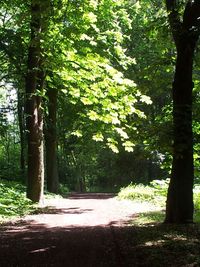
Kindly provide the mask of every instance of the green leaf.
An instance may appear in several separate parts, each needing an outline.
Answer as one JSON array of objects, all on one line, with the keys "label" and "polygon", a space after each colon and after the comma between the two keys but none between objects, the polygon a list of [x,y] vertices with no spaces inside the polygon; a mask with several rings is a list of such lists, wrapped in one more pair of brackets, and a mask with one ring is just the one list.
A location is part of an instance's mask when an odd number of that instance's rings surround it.
[{"label": "green leaf", "polygon": [[128,139],[129,137],[127,133],[121,128],[115,128],[115,129],[120,136],[125,139]]},{"label": "green leaf", "polygon": [[95,111],[91,110],[93,111],[89,111],[87,114],[90,120],[97,121],[95,120],[99,119],[99,116]]},{"label": "green leaf", "polygon": [[96,134],[92,136],[92,139],[95,141],[101,141],[101,143],[104,139],[103,134],[101,133],[96,133]]},{"label": "green leaf", "polygon": [[122,145],[126,148],[124,149],[128,152],[133,152],[134,151],[133,147],[134,149],[135,144],[130,141],[125,141],[125,143],[124,141]]},{"label": "green leaf", "polygon": [[83,135],[82,131],[78,130],[74,131],[70,134],[78,137],[82,137]]},{"label": "green leaf", "polygon": [[150,97],[145,95],[141,95],[140,97],[140,101],[145,103],[149,105],[152,104],[152,101]]}]

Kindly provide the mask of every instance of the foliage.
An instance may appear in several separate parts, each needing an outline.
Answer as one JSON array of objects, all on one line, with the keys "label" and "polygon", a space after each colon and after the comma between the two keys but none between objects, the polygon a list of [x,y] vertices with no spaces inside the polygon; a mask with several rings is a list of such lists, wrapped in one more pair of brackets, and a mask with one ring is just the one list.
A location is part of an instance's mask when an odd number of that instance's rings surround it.
[{"label": "foliage", "polygon": [[[41,212],[41,208],[26,197],[26,187],[21,182],[11,181],[7,181],[3,179],[0,179],[0,223],[9,220],[24,216],[25,215],[35,213],[39,213]],[[45,199],[58,198],[62,198],[62,196],[60,195],[56,195],[51,193],[45,192]],[[61,186],[61,194],[66,195],[67,191],[69,190],[65,186]]]},{"label": "foliage", "polygon": [[[41,35],[42,50],[45,60],[44,67],[46,74],[45,86],[58,89],[58,96],[57,123],[56,128],[58,147],[58,164],[61,187],[61,191],[66,193],[70,190],[105,191],[114,191],[132,181],[132,185],[120,192],[121,197],[148,201],[155,204],[159,203],[164,206],[168,183],[164,180],[170,172],[171,168],[172,140],[172,117],[171,86],[176,55],[175,48],[172,44],[167,19],[167,14],[164,1],[113,1],[107,0],[99,1],[93,0],[73,1],[61,0],[52,2],[46,33]],[[29,3],[19,0],[6,0],[0,7],[0,59],[1,63],[0,82],[0,177],[8,179],[23,179],[20,170],[20,148],[22,141],[20,137],[20,123],[18,109],[21,104],[22,114],[24,110],[24,88],[27,59],[28,45],[30,38],[30,23]],[[200,148],[199,85],[199,54],[197,49],[196,66],[194,73],[194,121],[193,125],[194,137],[195,182],[199,182],[200,165],[199,160]],[[8,96],[10,88],[16,92],[16,99],[13,103]],[[194,197],[195,207],[200,207],[198,193],[194,190]],[[46,112],[48,100],[44,90],[42,94],[44,99],[43,108]],[[134,184],[139,183],[147,184],[157,177],[161,177],[161,181],[154,181],[148,186]],[[7,115],[12,113],[14,120],[9,121]],[[22,118],[23,127],[26,126]],[[26,154],[26,143],[24,149]]]},{"label": "foliage", "polygon": [[142,201],[152,201],[154,198],[154,189],[144,185],[140,184],[139,185],[133,184],[132,183],[126,187],[121,189],[118,196],[122,199],[128,199]]},{"label": "foliage", "polygon": [[198,184],[196,185],[195,185],[193,190],[194,196],[193,194],[194,200],[194,207],[196,211],[200,211],[200,185]]},{"label": "foliage", "polygon": [[[167,180],[154,180],[150,183],[151,184],[146,186],[142,184],[132,184],[132,183],[126,187],[122,188],[121,189],[118,195],[119,199],[127,199],[135,201],[144,202],[150,202],[154,205],[163,208],[165,207],[165,203],[167,195],[167,191],[169,183],[169,179],[165,179]],[[194,187],[193,191],[194,195],[194,207],[196,212],[198,213],[200,209],[200,187],[197,183]]]},{"label": "foliage", "polygon": [[147,202],[151,202],[156,205],[156,204],[162,207],[164,206],[165,199],[166,197],[168,184],[169,180],[161,180],[163,181],[158,180],[154,180],[149,184],[151,185],[136,184],[132,184],[132,183],[126,187],[121,189],[118,195],[120,199],[128,199],[136,201]]},{"label": "foliage", "polygon": [[[163,64],[162,71],[157,69],[158,79],[155,79],[151,66],[155,66],[152,62],[157,62],[162,53],[162,59],[169,51],[169,47],[165,50],[163,44],[166,44],[166,37],[156,24],[158,18],[164,21],[165,14],[161,8],[160,1],[156,9],[150,2],[140,5],[138,1],[134,6],[128,1],[92,1],[86,0],[77,2],[63,0],[54,2],[49,13],[48,27],[45,35],[41,35],[43,53],[45,58],[46,84],[51,88],[57,88],[59,92],[57,134],[59,154],[59,166],[60,180],[65,183],[72,189],[76,188],[76,183],[78,175],[85,180],[87,188],[103,185],[108,187],[121,186],[126,182],[131,182],[125,178],[131,176],[135,182],[139,167],[135,175],[130,175],[134,168],[124,168],[121,172],[117,167],[119,162],[134,160],[133,166],[137,166],[138,160],[135,151],[140,147],[140,155],[143,159],[147,157],[152,161],[153,169],[159,165],[158,153],[148,153],[156,147],[150,144],[150,140],[156,140],[155,135],[149,127],[150,123],[149,111],[153,100],[155,106],[160,91],[165,91],[165,85],[170,77],[170,71],[164,76],[165,69],[170,67]],[[11,3],[5,1],[0,10],[1,27],[0,55],[4,63],[0,76],[7,75],[3,78],[4,83],[10,83],[11,87],[15,87],[18,95],[18,103],[23,104],[24,80],[26,69],[28,43],[30,39],[29,17],[29,5],[19,0],[12,0]],[[12,157],[12,165],[19,169],[20,145],[20,134],[18,129],[17,136],[17,145],[12,142],[10,146],[15,153],[16,157]],[[148,159],[143,166],[144,173],[140,181],[145,182],[152,179],[146,169]],[[5,167],[5,149],[2,148],[1,169],[11,170]],[[119,153],[119,157],[107,152],[106,146],[115,153]],[[105,169],[101,158],[109,159]],[[146,130],[155,138],[147,139]],[[15,175],[9,172],[4,172],[7,178]],[[130,156],[122,153],[123,149],[129,152]],[[15,117],[19,116],[15,107]],[[4,148],[5,143],[2,139],[1,144]],[[14,120],[14,127],[19,128]],[[152,101],[148,96],[151,92]],[[114,168],[108,167],[110,163]],[[46,109],[46,101],[43,108]],[[10,155],[15,156],[11,151]]]},{"label": "foliage", "polygon": [[[145,117],[144,113],[136,105],[136,103],[143,103],[150,104],[151,100],[148,96],[141,94],[134,81],[134,77],[127,79],[125,71],[129,65],[135,64],[134,58],[126,54],[124,45],[130,38],[128,30],[131,26],[128,11],[125,7],[122,1],[102,1],[101,3],[96,1],[84,1],[89,5],[80,4],[80,9],[76,14],[76,19],[73,14],[77,9],[74,3],[70,3],[67,10],[68,14],[68,24],[62,22],[67,18],[61,16],[66,13],[58,15],[58,24],[54,23],[50,29],[49,45],[52,45],[56,49],[55,54],[48,56],[51,63],[48,68],[53,77],[47,76],[47,80],[51,83],[55,83],[55,79],[59,79],[61,92],[63,101],[68,110],[73,109],[73,114],[69,114],[71,118],[68,118],[68,113],[61,106],[61,112],[64,112],[64,122],[61,121],[61,125],[65,124],[65,119],[68,127],[65,126],[66,140],[70,135],[74,135],[82,139],[85,137],[106,144],[113,152],[118,153],[120,144],[129,152],[133,151],[135,145],[134,140],[130,140],[129,135],[130,127],[134,133],[137,131],[128,125],[127,120],[130,117],[135,116],[135,121]],[[68,123],[74,118],[73,124]],[[77,31],[72,27],[73,24]],[[67,36],[70,38],[62,39]]]},{"label": "foliage", "polygon": [[[62,184],[60,184],[59,187],[59,194],[65,196],[66,197],[69,193],[70,192],[69,189],[66,185]],[[48,195],[56,197],[55,196],[55,194],[49,194],[48,192]]]},{"label": "foliage", "polygon": [[150,211],[139,213],[137,215],[132,223],[134,225],[143,225],[152,224],[163,223],[165,216],[165,215],[164,211],[160,210],[158,211]]},{"label": "foliage", "polygon": [[30,200],[26,198],[25,193],[25,188],[26,187],[21,184],[11,181],[0,180],[0,196],[1,194],[0,201],[0,221],[7,219],[5,218],[10,218],[24,215],[34,211],[36,208]]}]

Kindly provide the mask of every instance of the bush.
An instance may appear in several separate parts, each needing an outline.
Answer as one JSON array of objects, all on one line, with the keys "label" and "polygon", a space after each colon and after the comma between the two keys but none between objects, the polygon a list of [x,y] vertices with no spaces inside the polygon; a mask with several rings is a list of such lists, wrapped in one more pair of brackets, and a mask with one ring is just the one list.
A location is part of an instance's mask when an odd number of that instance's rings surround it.
[{"label": "bush", "polygon": [[150,201],[154,199],[155,188],[149,186],[145,186],[141,184],[136,185],[131,183],[131,184],[126,187],[121,189],[118,195],[119,198],[122,199],[126,199],[142,201]]},{"label": "bush", "polygon": [[121,189],[118,195],[119,199],[127,199],[142,202],[150,202],[155,205],[157,206],[164,207],[166,199],[168,185],[169,183],[169,179],[165,179],[167,180],[155,180],[150,183],[151,184],[147,186],[140,184],[131,184],[126,187]]},{"label": "bush", "polygon": [[[0,223],[5,221],[11,219],[33,213],[38,212],[40,212],[40,209],[38,205],[33,203],[32,201],[27,198],[26,197],[26,187],[20,183],[18,181],[18,183],[14,181],[8,181],[0,179]],[[63,196],[54,194],[47,192],[45,192],[45,198],[48,199],[63,198],[61,197]],[[67,194],[68,190],[66,186],[62,186],[61,189],[62,189],[62,193]]]},{"label": "bush", "polygon": [[[149,202],[149,201],[160,206],[164,207],[167,195],[167,192],[169,184],[169,179],[165,179],[167,180],[153,180],[148,187],[141,184],[131,184],[126,187],[121,189],[118,195],[119,199],[127,199],[136,201]],[[194,200],[194,204],[195,210],[200,210],[200,185],[194,185],[194,190],[193,188],[194,196],[193,194]]]},{"label": "bush", "polygon": [[66,185],[62,184],[60,184],[59,187],[59,194],[66,196],[68,195],[70,191],[68,187]]},{"label": "bush", "polygon": [[154,188],[155,190],[155,194],[159,196],[162,196],[167,197],[167,192],[169,184],[170,179],[169,178],[165,180],[152,180],[154,181],[150,182],[150,186]]},{"label": "bush", "polygon": [[31,200],[27,199],[25,195],[25,187],[21,184],[12,181],[8,181],[0,180],[0,221],[5,218],[20,216],[27,214],[34,210],[35,208]]}]

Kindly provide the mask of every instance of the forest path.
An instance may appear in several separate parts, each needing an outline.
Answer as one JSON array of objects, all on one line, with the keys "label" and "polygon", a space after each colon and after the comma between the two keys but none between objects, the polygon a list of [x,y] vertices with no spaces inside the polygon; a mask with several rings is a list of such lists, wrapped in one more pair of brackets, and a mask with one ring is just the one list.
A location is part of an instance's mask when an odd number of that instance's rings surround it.
[{"label": "forest path", "polygon": [[146,210],[146,206],[138,206],[129,201],[119,201],[111,194],[73,194],[68,198],[64,199],[46,200],[44,204],[49,206],[48,209],[44,208],[43,213],[39,214],[26,216],[24,219],[12,225],[8,225],[0,228],[0,267],[43,266],[91,267],[95,267],[130,266],[126,261],[125,251],[121,231],[126,227],[129,220],[134,217],[137,212]]},{"label": "forest path", "polygon": [[34,221],[34,223],[44,224],[48,227],[88,227],[101,226],[103,227],[113,225],[117,226],[121,226],[128,222],[132,217],[135,213],[147,211],[150,208],[141,203],[140,205],[139,205],[131,201],[125,200],[118,200],[114,194],[106,193],[75,193],[64,199],[57,199],[45,200],[44,206],[48,206],[48,210],[44,211],[44,214],[36,215],[30,215],[25,217],[25,220],[30,221],[28,220]]}]

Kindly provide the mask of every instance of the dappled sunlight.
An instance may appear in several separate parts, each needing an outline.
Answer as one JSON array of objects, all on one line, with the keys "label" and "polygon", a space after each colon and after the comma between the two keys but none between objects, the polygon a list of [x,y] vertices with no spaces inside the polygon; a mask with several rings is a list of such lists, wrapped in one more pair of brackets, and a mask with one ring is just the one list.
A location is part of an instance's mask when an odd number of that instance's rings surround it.
[{"label": "dappled sunlight", "polygon": [[65,227],[72,226],[76,227],[89,226],[104,226],[109,225],[112,221],[116,221],[121,225],[122,221],[130,220],[130,215],[134,213],[133,207],[131,207],[131,201],[127,207],[127,202],[117,200],[113,194],[72,194],[69,198],[65,199],[46,200],[45,205],[36,212],[40,214],[39,221],[37,214],[29,215],[25,217],[25,220],[30,220],[48,225],[50,227]]},{"label": "dappled sunlight", "polygon": [[[126,225],[120,226],[114,221],[108,225],[100,226],[89,226],[76,227],[72,226],[64,227],[50,227],[44,224],[37,224],[33,221],[24,221],[19,224],[8,226],[1,230],[1,241],[0,246],[1,260],[2,266],[9,266],[4,259],[12,266],[28,266],[26,262],[31,262],[33,266],[68,266],[72,267],[87,266],[122,266],[126,267],[139,266],[148,266],[149,262],[154,262],[156,266],[176,267],[185,266],[189,262],[194,266],[198,266],[199,262],[199,249],[200,243],[199,241],[200,233],[198,225],[173,226],[160,224],[153,225],[135,226]],[[10,253],[14,256],[16,251],[19,256],[9,258]]]},{"label": "dappled sunlight", "polygon": [[31,251],[28,253],[39,253],[48,251],[48,250],[56,248],[55,246],[51,246],[51,247],[42,248]]},{"label": "dappled sunlight", "polygon": [[[0,241],[1,266],[29,266],[26,262],[31,262],[31,266],[61,266],[78,267],[82,266],[87,267],[95,266],[108,267],[112,266],[133,267],[148,266],[149,262],[153,262],[155,266],[176,267],[185,266],[189,261],[197,267],[199,257],[200,237],[199,225],[175,226],[167,225],[156,223],[163,220],[164,211],[160,211],[157,206],[147,202],[139,203],[127,200],[120,200],[113,195],[97,194],[76,194],[65,199],[45,200],[45,204],[35,214],[26,216],[21,220],[2,226],[0,230],[1,242]],[[17,256],[10,258],[9,254]]]}]

